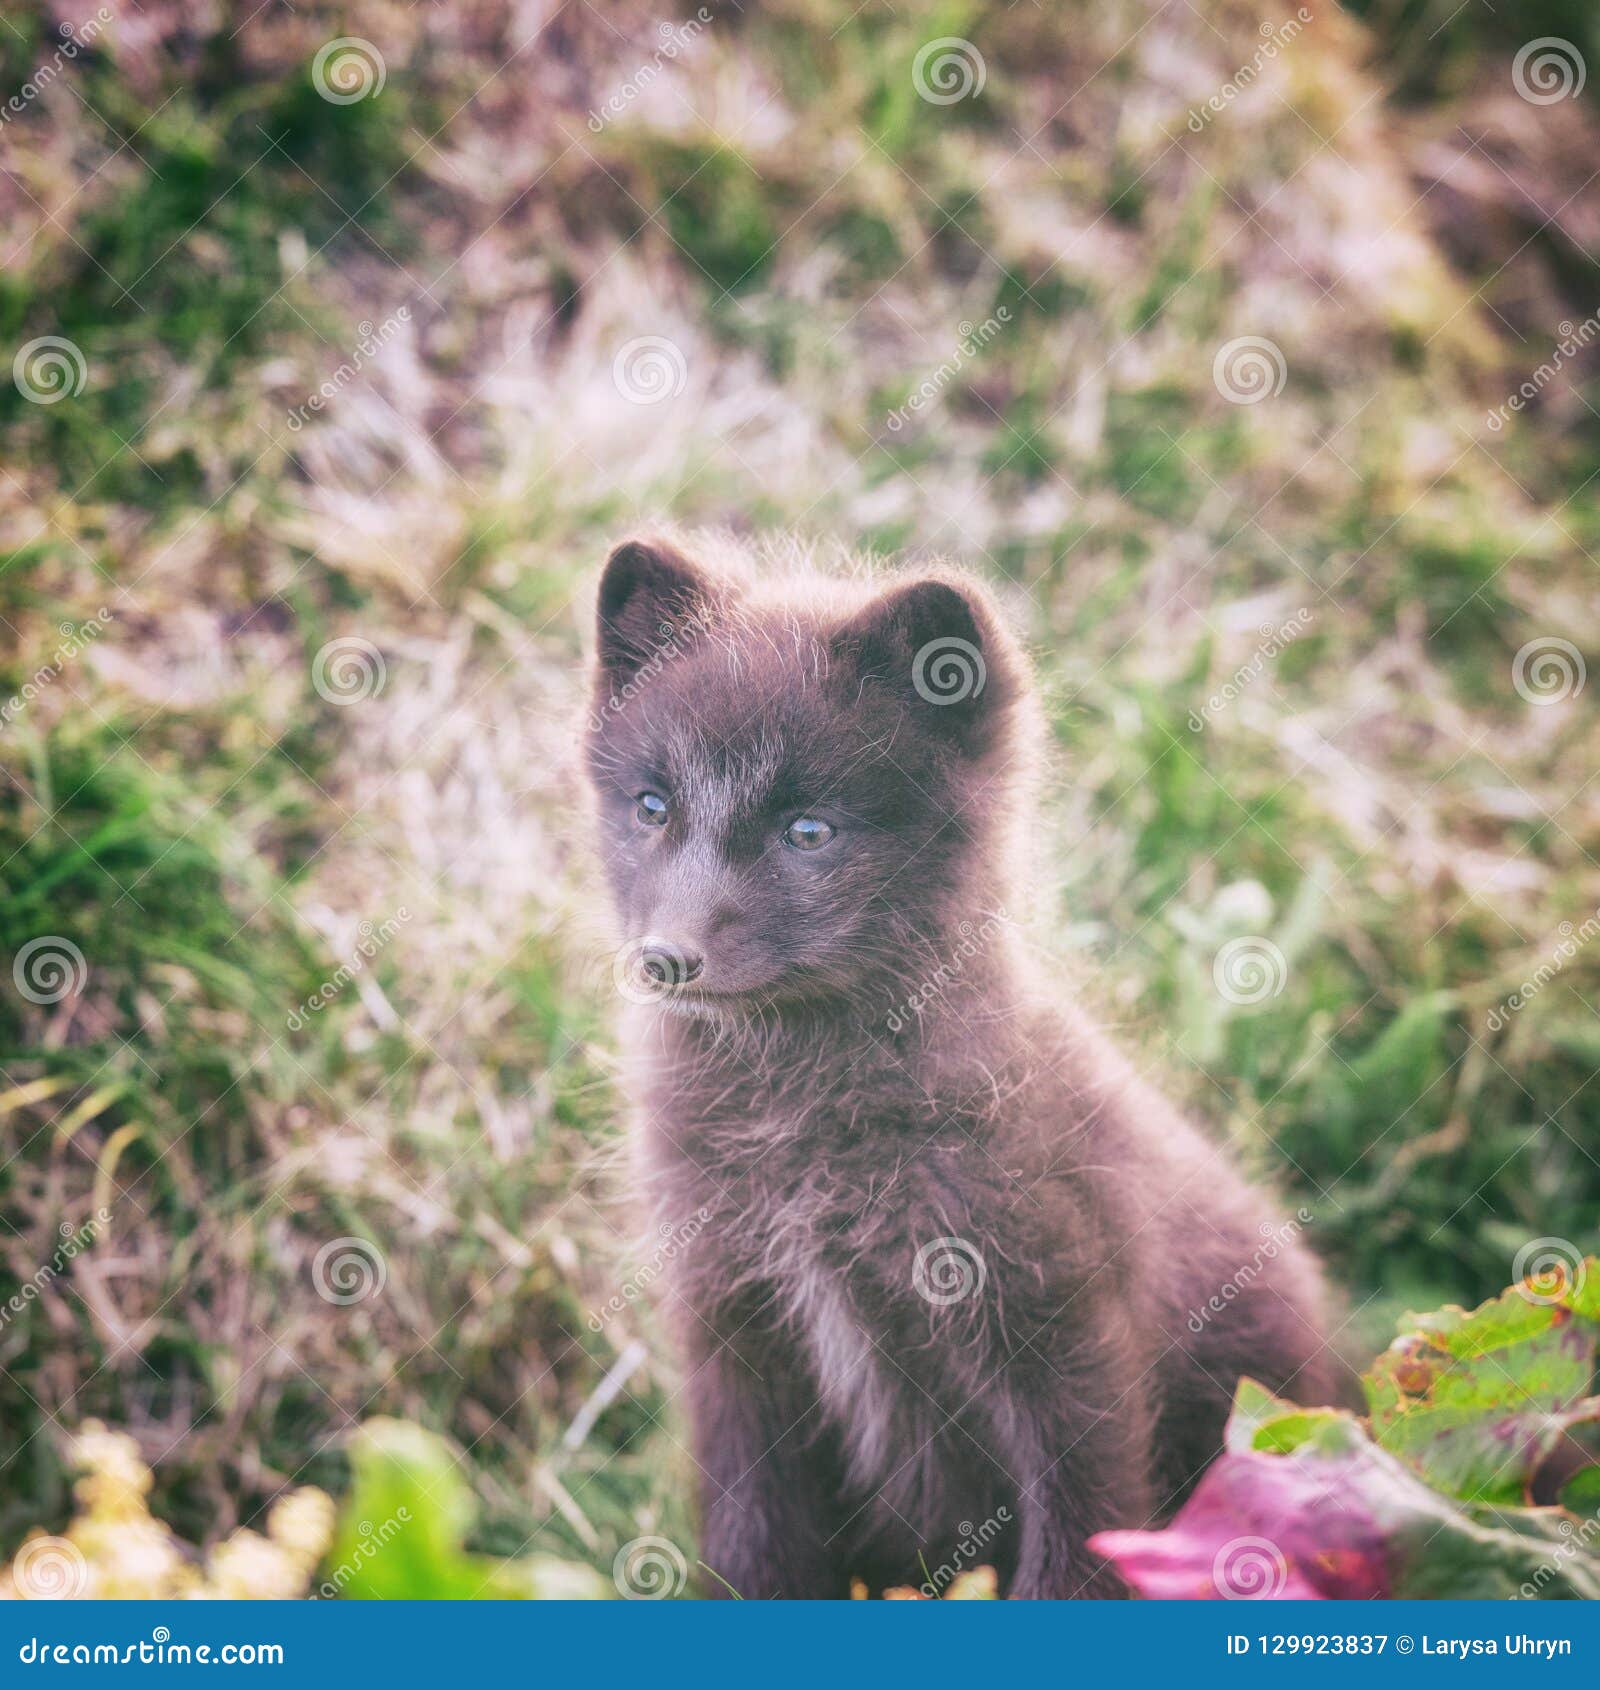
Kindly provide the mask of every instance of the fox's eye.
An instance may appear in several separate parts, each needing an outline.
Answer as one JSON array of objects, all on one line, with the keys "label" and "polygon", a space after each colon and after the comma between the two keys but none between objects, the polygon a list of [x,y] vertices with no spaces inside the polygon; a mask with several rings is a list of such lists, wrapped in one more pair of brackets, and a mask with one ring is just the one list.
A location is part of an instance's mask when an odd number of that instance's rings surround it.
[{"label": "fox's eye", "polygon": [[667,821],[669,808],[667,801],[657,793],[647,791],[637,795],[635,816],[639,824],[651,827],[659,827]]},{"label": "fox's eye", "polygon": [[826,844],[834,837],[835,828],[827,822],[816,818],[800,817],[790,824],[784,835],[786,842],[798,850],[809,851],[818,849]]}]

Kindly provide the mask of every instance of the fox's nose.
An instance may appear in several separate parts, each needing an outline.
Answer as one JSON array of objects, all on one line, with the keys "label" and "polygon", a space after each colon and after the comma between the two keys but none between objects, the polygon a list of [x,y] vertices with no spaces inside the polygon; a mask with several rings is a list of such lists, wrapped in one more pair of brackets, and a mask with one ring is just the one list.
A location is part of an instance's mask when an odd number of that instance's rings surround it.
[{"label": "fox's nose", "polygon": [[646,946],[641,957],[641,966],[646,976],[657,984],[669,986],[687,983],[697,978],[703,972],[704,956],[698,950],[684,945],[652,939]]}]

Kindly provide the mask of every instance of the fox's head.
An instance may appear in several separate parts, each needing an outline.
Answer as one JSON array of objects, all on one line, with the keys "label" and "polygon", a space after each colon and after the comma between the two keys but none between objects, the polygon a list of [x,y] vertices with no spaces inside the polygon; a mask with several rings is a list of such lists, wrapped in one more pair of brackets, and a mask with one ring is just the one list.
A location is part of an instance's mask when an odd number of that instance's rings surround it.
[{"label": "fox's head", "polygon": [[664,542],[628,542],[610,555],[599,586],[595,688],[585,749],[598,803],[602,857],[627,942],[625,968],[641,994],[697,1010],[781,1006],[854,992],[919,972],[950,923],[979,917],[999,896],[993,864],[1019,756],[1017,715],[1026,693],[1025,663],[982,588],[954,574],[895,578],[872,589],[815,575],[766,587],[704,569]]}]

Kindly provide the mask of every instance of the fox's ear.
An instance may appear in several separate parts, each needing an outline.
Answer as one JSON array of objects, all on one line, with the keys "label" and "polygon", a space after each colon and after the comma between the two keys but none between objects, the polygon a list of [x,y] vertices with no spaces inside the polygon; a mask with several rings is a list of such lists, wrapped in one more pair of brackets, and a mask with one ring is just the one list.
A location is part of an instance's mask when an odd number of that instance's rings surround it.
[{"label": "fox's ear", "polygon": [[609,556],[599,586],[597,613],[597,652],[602,671],[612,677],[631,675],[669,642],[685,640],[699,630],[713,610],[718,596],[709,578],[669,545],[660,541],[629,541],[617,547]]},{"label": "fox's ear", "polygon": [[914,581],[894,588],[865,607],[840,630],[834,641],[835,656],[853,665],[860,677],[898,693],[930,731],[978,748],[988,722],[1011,692],[1011,667],[999,624],[977,590],[937,578]]}]

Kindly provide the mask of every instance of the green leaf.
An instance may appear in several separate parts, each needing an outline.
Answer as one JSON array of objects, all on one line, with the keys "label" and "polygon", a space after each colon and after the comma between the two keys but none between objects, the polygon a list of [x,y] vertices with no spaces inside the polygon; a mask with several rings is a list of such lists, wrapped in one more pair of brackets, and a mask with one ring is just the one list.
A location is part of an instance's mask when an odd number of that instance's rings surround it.
[{"label": "green leaf", "polygon": [[318,1591],[358,1599],[592,1599],[613,1596],[613,1588],[594,1570],[543,1556],[508,1562],[469,1553],[461,1547],[475,1512],[471,1492],[448,1445],[438,1437],[406,1422],[378,1418],[363,1426],[351,1445],[354,1484],[342,1512]]},{"label": "green leaf", "polygon": [[1600,1326],[1595,1298],[1600,1294],[1600,1264],[1592,1260],[1550,1284],[1525,1283],[1469,1312],[1453,1306],[1427,1316],[1407,1315],[1401,1336],[1376,1360],[1364,1379],[1374,1434],[1381,1447],[1403,1458],[1434,1487],[1466,1501],[1502,1507],[1531,1501],[1536,1475],[1573,1426],[1600,1420],[1600,1398],[1591,1396]]}]

